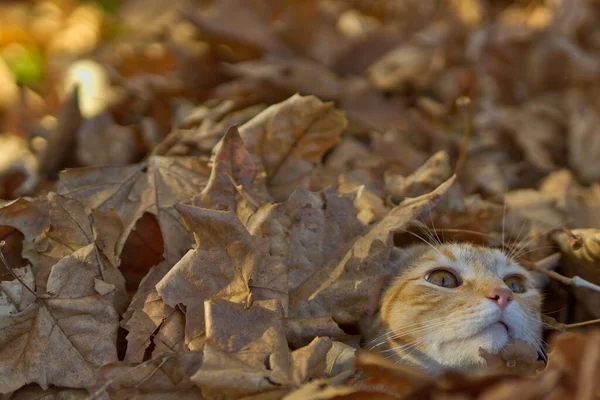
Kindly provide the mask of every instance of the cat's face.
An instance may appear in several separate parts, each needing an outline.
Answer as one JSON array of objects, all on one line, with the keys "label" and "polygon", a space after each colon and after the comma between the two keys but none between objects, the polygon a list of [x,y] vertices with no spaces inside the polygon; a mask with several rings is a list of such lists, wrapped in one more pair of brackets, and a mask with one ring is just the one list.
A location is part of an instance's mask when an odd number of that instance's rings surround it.
[{"label": "cat's face", "polygon": [[541,296],[530,273],[499,250],[463,244],[444,244],[434,248],[424,245],[415,246],[405,250],[399,260],[398,276],[387,289],[382,298],[380,310],[381,335],[374,341],[373,345],[385,344],[389,353],[402,361],[413,362],[436,374],[447,369],[470,370],[483,365],[483,360],[479,355],[479,347],[495,354],[512,339],[523,340],[538,348],[541,338]]}]

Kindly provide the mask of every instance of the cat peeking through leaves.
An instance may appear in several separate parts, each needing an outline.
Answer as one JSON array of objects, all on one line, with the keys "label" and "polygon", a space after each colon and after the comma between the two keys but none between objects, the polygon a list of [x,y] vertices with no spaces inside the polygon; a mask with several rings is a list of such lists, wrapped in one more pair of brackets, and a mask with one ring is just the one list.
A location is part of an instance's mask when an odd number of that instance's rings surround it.
[{"label": "cat peeking through leaves", "polygon": [[387,285],[380,299],[379,311],[371,325],[367,337],[369,344],[367,348],[383,353],[396,361],[419,367],[433,374],[440,374],[448,370],[470,371],[486,366],[485,360],[480,356],[480,348],[489,353],[496,354],[511,341],[522,340],[543,354],[541,346],[542,321],[540,312],[542,297],[533,275],[502,250],[464,243],[454,244],[427,244],[414,245],[406,248],[396,248],[393,263],[396,274]]}]

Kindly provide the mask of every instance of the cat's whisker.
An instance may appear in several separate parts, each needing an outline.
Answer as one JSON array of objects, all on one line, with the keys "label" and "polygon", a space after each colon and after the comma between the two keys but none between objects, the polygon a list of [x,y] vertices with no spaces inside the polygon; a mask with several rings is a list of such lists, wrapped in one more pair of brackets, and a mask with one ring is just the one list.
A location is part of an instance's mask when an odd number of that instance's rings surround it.
[{"label": "cat's whisker", "polygon": [[556,246],[550,245],[546,245],[542,246],[538,246],[527,250],[523,249],[524,250],[518,253],[514,256],[514,259],[517,259],[527,254],[540,250],[548,249],[552,249],[556,248]]},{"label": "cat's whisker", "polygon": [[430,243],[434,244],[435,245],[442,245],[438,238],[437,240],[434,236],[431,229],[427,226],[422,216],[419,216],[418,219],[419,223],[418,227],[420,228],[422,233],[429,239]]},{"label": "cat's whisker", "polygon": [[[441,321],[437,320],[426,321],[408,325],[398,329],[393,329],[381,335],[372,341],[373,342],[380,340],[384,341],[372,347],[374,348],[387,343],[387,341],[397,339],[404,336],[415,333],[435,327],[439,327],[445,325],[447,321],[445,320]],[[418,328],[406,329],[413,327],[418,325]]]},{"label": "cat's whisker", "polygon": [[[554,230],[566,224],[565,222],[561,222],[552,226],[548,229],[542,231],[538,234],[533,237],[524,244],[521,245],[519,242],[517,242],[519,247],[523,249],[527,248],[533,241],[539,238],[544,235],[545,235]],[[514,259],[517,256],[513,256]]]},{"label": "cat's whisker", "polygon": [[409,230],[401,228],[400,228],[397,230],[405,232],[416,237],[422,241],[429,246],[436,252],[441,256],[443,256],[439,249],[438,249],[431,243],[426,240],[421,236]]},{"label": "cat's whisker", "polygon": [[[429,213],[429,217],[432,227],[432,234],[435,234],[436,239],[437,237],[437,241],[440,245],[443,243],[440,239],[436,229],[435,224],[432,217],[431,209],[427,212]],[[443,230],[442,232],[442,238],[443,236]]]},{"label": "cat's whisker", "polygon": [[[529,224],[529,221],[528,220],[524,220],[521,225],[521,227],[518,234],[517,235],[515,241],[515,243],[519,243],[520,239],[523,229],[528,222]],[[512,254],[515,250],[515,247],[512,247],[507,254],[507,258],[512,258]]]}]

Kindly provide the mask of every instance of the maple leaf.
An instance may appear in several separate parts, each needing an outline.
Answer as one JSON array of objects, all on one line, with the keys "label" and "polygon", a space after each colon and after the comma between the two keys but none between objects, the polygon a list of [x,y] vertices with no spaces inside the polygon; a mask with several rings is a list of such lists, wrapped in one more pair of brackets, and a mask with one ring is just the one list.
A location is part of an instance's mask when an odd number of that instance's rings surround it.
[{"label": "maple leaf", "polygon": [[136,222],[146,212],[156,215],[165,243],[165,258],[174,263],[190,248],[192,243],[180,217],[173,207],[176,203],[188,200],[195,193],[203,189],[207,182],[208,172],[205,160],[198,158],[173,158],[154,156],[139,164],[121,167],[110,166],[104,167],[93,167],[67,170],[61,173],[58,192],[63,196],[80,201],[89,209],[95,208],[106,211],[111,208],[117,212],[123,223],[123,231],[117,244],[117,254],[120,254],[126,239],[134,228]]},{"label": "maple leaf", "polygon": [[314,96],[306,96],[294,95],[285,101],[270,107],[240,127],[240,134],[249,152],[259,157],[266,171],[269,190],[275,199],[280,201],[284,200],[299,186],[307,187],[315,164],[320,162],[322,156],[339,141],[339,136],[346,127],[347,122],[342,111],[335,109],[333,103],[324,103]]},{"label": "maple leaf", "polygon": [[[207,208],[228,209],[237,211],[237,197],[250,196],[263,203],[271,199],[267,191],[265,173],[262,165],[254,161],[239,135],[237,127],[233,126],[229,128],[221,141],[215,147],[215,152],[212,162],[213,166],[209,180],[206,186],[199,195],[195,197],[193,201],[194,205]],[[250,193],[237,193],[241,191]]]},{"label": "maple leaf", "polygon": [[268,251],[268,240],[250,235],[232,211],[224,212],[177,204],[177,209],[196,238],[197,248],[187,253],[156,286],[158,292],[167,305],[174,307],[180,303],[186,306],[186,344],[192,348],[199,346],[194,341],[203,342],[204,326],[204,301],[213,298],[220,298],[249,306],[253,300],[279,298],[287,309],[287,270],[279,257],[270,255]]},{"label": "maple leaf", "polygon": [[454,181],[453,176],[431,192],[416,198],[408,198],[392,210],[363,235],[359,236],[347,246],[339,259],[329,263],[313,273],[296,289],[290,293],[290,316],[295,317],[324,316],[331,315],[337,323],[354,323],[366,312],[374,314],[378,288],[387,272],[384,266],[389,262],[393,232],[399,229],[423,212],[433,208]]},{"label": "maple leaf", "polygon": [[[45,389],[50,385],[78,388],[91,388],[97,380],[95,370],[103,364],[117,359],[116,346],[116,337],[119,316],[110,302],[102,297],[95,282],[61,272],[60,266],[52,270],[48,278],[48,294],[40,296],[35,301],[19,312],[11,315],[4,314],[0,315],[0,392],[7,392],[15,390],[28,383],[35,382]],[[77,272],[77,267],[65,266],[72,272]]]}]

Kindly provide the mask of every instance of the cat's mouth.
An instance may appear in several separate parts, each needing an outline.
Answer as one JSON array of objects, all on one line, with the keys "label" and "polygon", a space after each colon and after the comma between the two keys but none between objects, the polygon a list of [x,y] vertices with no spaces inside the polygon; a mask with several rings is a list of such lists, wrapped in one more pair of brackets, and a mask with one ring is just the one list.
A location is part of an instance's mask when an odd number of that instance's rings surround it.
[{"label": "cat's mouth", "polygon": [[501,325],[499,326],[501,326],[506,330],[507,334],[508,334],[510,330],[508,325],[503,321],[498,321],[489,326]]}]

